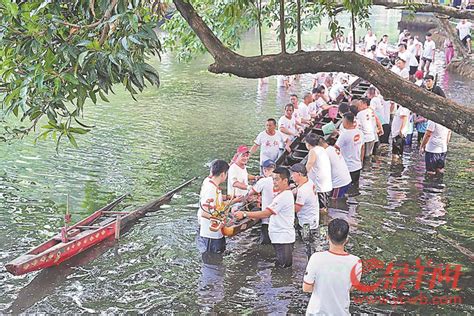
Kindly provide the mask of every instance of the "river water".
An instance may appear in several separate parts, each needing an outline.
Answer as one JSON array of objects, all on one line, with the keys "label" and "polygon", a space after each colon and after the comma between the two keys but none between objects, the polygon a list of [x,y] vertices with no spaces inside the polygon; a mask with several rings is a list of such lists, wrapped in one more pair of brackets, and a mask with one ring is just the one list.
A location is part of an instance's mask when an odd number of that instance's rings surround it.
[{"label": "river water", "polygon": [[[118,89],[107,104],[86,107],[86,122],[96,126],[93,132],[78,139],[79,150],[63,144],[57,154],[52,141],[39,142],[35,147],[32,136],[21,141],[0,145],[0,266],[15,258],[54,234],[62,224],[67,193],[70,197],[74,223],[126,191],[132,194],[123,207],[130,209],[157,197],[191,176],[206,176],[208,163],[217,158],[230,159],[236,147],[243,143],[250,145],[268,117],[279,117],[290,92],[278,90],[274,79],[263,89],[257,87],[257,82],[226,75],[214,75],[205,70],[211,59],[206,55],[188,64],[178,64],[171,54],[165,54],[161,62],[155,61],[160,71],[162,86],[145,90],[136,103],[122,90]],[[290,269],[275,269],[272,247],[257,245],[258,230],[254,229],[228,241],[228,252],[221,261],[203,264],[195,246],[197,204],[200,180],[176,195],[170,204],[140,220],[117,242],[109,241],[56,268],[15,278],[0,268],[0,311],[17,313],[110,312],[202,313],[207,312],[264,313],[304,313],[309,297],[300,290],[306,261],[302,244],[296,243],[294,266]],[[403,165],[391,166],[389,157],[383,157],[363,171],[359,195],[331,210],[329,215],[347,218],[352,226],[348,250],[364,259],[375,257],[387,263],[393,261],[415,264],[416,258],[431,259],[437,264],[461,264],[462,270],[458,290],[450,290],[450,283],[442,282],[432,289],[422,287],[424,295],[457,295],[462,297],[462,304],[430,305],[394,305],[361,303],[351,305],[354,312],[405,312],[454,314],[473,310],[472,252],[474,244],[472,229],[473,145],[463,138],[455,134],[450,144],[446,174],[442,180],[425,178],[422,160],[415,148],[403,156]],[[466,83],[453,75],[446,76],[439,64],[442,85],[449,97],[465,104],[472,104],[473,82]],[[395,38],[399,14],[392,11],[380,10],[370,19]],[[243,42],[242,51],[248,54],[258,52],[255,34],[249,34]],[[304,36],[306,46],[315,46],[326,38],[323,32]],[[310,86],[310,77],[304,76],[290,90],[301,94]],[[399,293],[393,290],[379,290],[378,294],[417,296],[420,291],[409,289]],[[275,51],[278,45],[269,33],[265,35],[265,51]],[[250,169],[256,172],[257,160],[250,161]]]}]

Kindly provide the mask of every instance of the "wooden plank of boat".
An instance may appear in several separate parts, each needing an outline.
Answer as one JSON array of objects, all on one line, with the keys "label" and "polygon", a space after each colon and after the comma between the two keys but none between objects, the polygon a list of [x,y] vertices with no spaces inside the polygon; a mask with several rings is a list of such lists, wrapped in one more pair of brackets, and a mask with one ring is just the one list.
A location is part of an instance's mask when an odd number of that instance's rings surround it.
[{"label": "wooden plank of boat", "polygon": [[[305,136],[310,133],[316,133],[319,135],[324,136],[321,126],[333,120],[326,115],[322,117],[305,130],[305,132],[294,140],[290,146],[291,152],[289,153],[285,151],[276,161],[276,165],[289,167],[294,164],[305,161],[308,154],[308,151],[303,141]],[[239,233],[248,229],[257,224],[260,220],[246,218],[240,221],[232,222],[221,229],[224,236],[229,237],[235,236]],[[364,94],[370,85],[358,77],[350,85],[348,89],[350,92],[355,91],[357,92],[355,96],[359,97]],[[342,123],[342,117],[338,115],[335,124],[337,128]]]},{"label": "wooden plank of boat", "polygon": [[63,242],[59,234],[5,265],[6,270],[15,275],[20,275],[57,265],[112,236],[114,236],[117,228],[117,219],[120,219],[120,229],[124,227],[131,222],[147,213],[159,209],[157,208],[171,199],[173,195],[196,179],[196,176],[157,199],[139,208],[132,212],[114,212],[110,213],[128,194],[123,195],[111,203],[70,227],[67,231],[68,242]]}]

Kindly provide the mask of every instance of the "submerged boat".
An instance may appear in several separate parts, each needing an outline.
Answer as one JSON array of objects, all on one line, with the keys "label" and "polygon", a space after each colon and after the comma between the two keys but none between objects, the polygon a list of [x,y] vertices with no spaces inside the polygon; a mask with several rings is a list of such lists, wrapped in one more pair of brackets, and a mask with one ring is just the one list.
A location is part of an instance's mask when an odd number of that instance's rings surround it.
[{"label": "submerged boat", "polygon": [[[283,166],[288,168],[297,163],[304,163],[308,153],[305,143],[303,141],[305,136],[312,133],[325,137],[329,137],[329,135],[324,135],[323,126],[332,122],[337,129],[342,122],[342,118],[338,113],[336,117],[333,118],[327,113],[316,121],[304,131],[304,133],[294,140],[290,146],[291,152],[286,151],[280,156],[276,162],[276,166]],[[252,227],[261,220],[246,218],[240,221],[235,219],[229,213],[229,218],[222,230],[223,235],[227,237],[231,237]],[[349,86],[348,90],[353,99],[358,99],[362,97],[370,86],[371,84],[357,77]],[[253,209],[249,209],[249,211],[258,211],[261,209],[253,207]],[[341,102],[346,102],[350,100],[345,99]]]},{"label": "submerged boat", "polygon": [[161,197],[131,212],[117,211],[113,209],[122,202],[129,194],[124,194],[109,204],[72,226],[67,228],[63,234],[59,233],[51,239],[36,247],[5,265],[6,270],[14,275],[20,275],[58,265],[76,255],[100,243],[106,239],[116,235],[117,239],[120,231],[133,221],[149,212],[157,210],[157,208],[171,199],[175,193],[179,191],[197,178],[192,178],[167,193]]}]

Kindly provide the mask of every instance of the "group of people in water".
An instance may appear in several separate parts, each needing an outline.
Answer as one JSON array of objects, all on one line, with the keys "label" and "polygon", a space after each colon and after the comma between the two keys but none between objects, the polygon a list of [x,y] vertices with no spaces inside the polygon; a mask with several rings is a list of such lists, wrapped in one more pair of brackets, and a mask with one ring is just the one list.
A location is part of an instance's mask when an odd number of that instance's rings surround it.
[{"label": "group of people in water", "polygon": [[[313,90],[304,94],[301,101],[296,94],[292,94],[284,108],[284,114],[277,120],[271,117],[265,121],[265,129],[257,135],[251,147],[244,145],[238,147],[230,163],[225,160],[216,160],[212,162],[209,176],[204,179],[201,188],[198,214],[199,232],[197,240],[201,252],[222,253],[226,246],[226,239],[222,232],[224,221],[215,221],[216,210],[227,202],[233,204],[232,216],[237,222],[247,218],[261,220],[261,244],[272,244],[275,251],[277,266],[291,267],[293,259],[293,245],[298,237],[304,242],[309,261],[303,281],[303,290],[313,293],[307,311],[338,315],[347,314],[350,302],[349,291],[354,282],[349,278],[352,270],[360,281],[362,267],[358,257],[348,254],[344,248],[349,233],[349,224],[343,219],[333,219],[328,225],[329,251],[314,252],[321,249],[320,230],[320,212],[326,212],[331,202],[345,197],[352,186],[357,188],[364,163],[370,161],[384,149],[392,148],[392,163],[401,163],[405,146],[412,146],[415,131],[420,152],[425,154],[426,173],[439,174],[444,172],[447,147],[451,132],[443,126],[420,116],[391,100],[385,100],[376,87],[370,86],[363,97],[351,100],[351,94],[346,90],[350,77],[345,74],[320,73],[315,77]],[[407,60],[416,59],[416,54],[407,53],[407,47],[413,44],[414,39],[406,34],[400,37],[398,57],[391,71],[427,90],[444,97],[442,89],[436,85],[434,76],[429,73],[429,65],[434,55],[434,47],[422,51],[420,64],[413,70]],[[339,115],[343,119],[337,130],[323,136],[310,132],[305,134],[303,141],[308,151],[306,159],[289,167],[277,165],[277,160],[284,151],[291,151],[291,143],[324,115],[335,119]],[[250,175],[247,169],[249,157],[259,151],[259,175]],[[244,206],[257,196],[261,208],[251,211],[245,210]],[[374,35],[369,31],[364,43],[371,51],[376,42]],[[382,51],[388,39],[384,38],[375,48]],[[424,46],[430,47],[431,38],[428,33]],[[226,195],[222,191],[220,184],[227,184]],[[340,266],[336,272],[327,267]],[[374,59],[383,62],[379,57],[375,53]]]}]

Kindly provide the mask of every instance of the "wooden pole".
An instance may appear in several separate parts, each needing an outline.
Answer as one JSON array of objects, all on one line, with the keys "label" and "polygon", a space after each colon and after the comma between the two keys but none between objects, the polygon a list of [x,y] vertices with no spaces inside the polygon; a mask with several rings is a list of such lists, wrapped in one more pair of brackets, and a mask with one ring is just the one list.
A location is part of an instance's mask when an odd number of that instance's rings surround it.
[{"label": "wooden pole", "polygon": [[119,240],[120,235],[121,223],[121,217],[119,213],[117,216],[116,222],[115,233],[115,239],[118,240]]},{"label": "wooden pole", "polygon": [[285,20],[284,7],[284,0],[280,0],[280,35],[281,49],[282,53],[286,53],[286,48],[285,29],[285,23],[284,18]]}]

